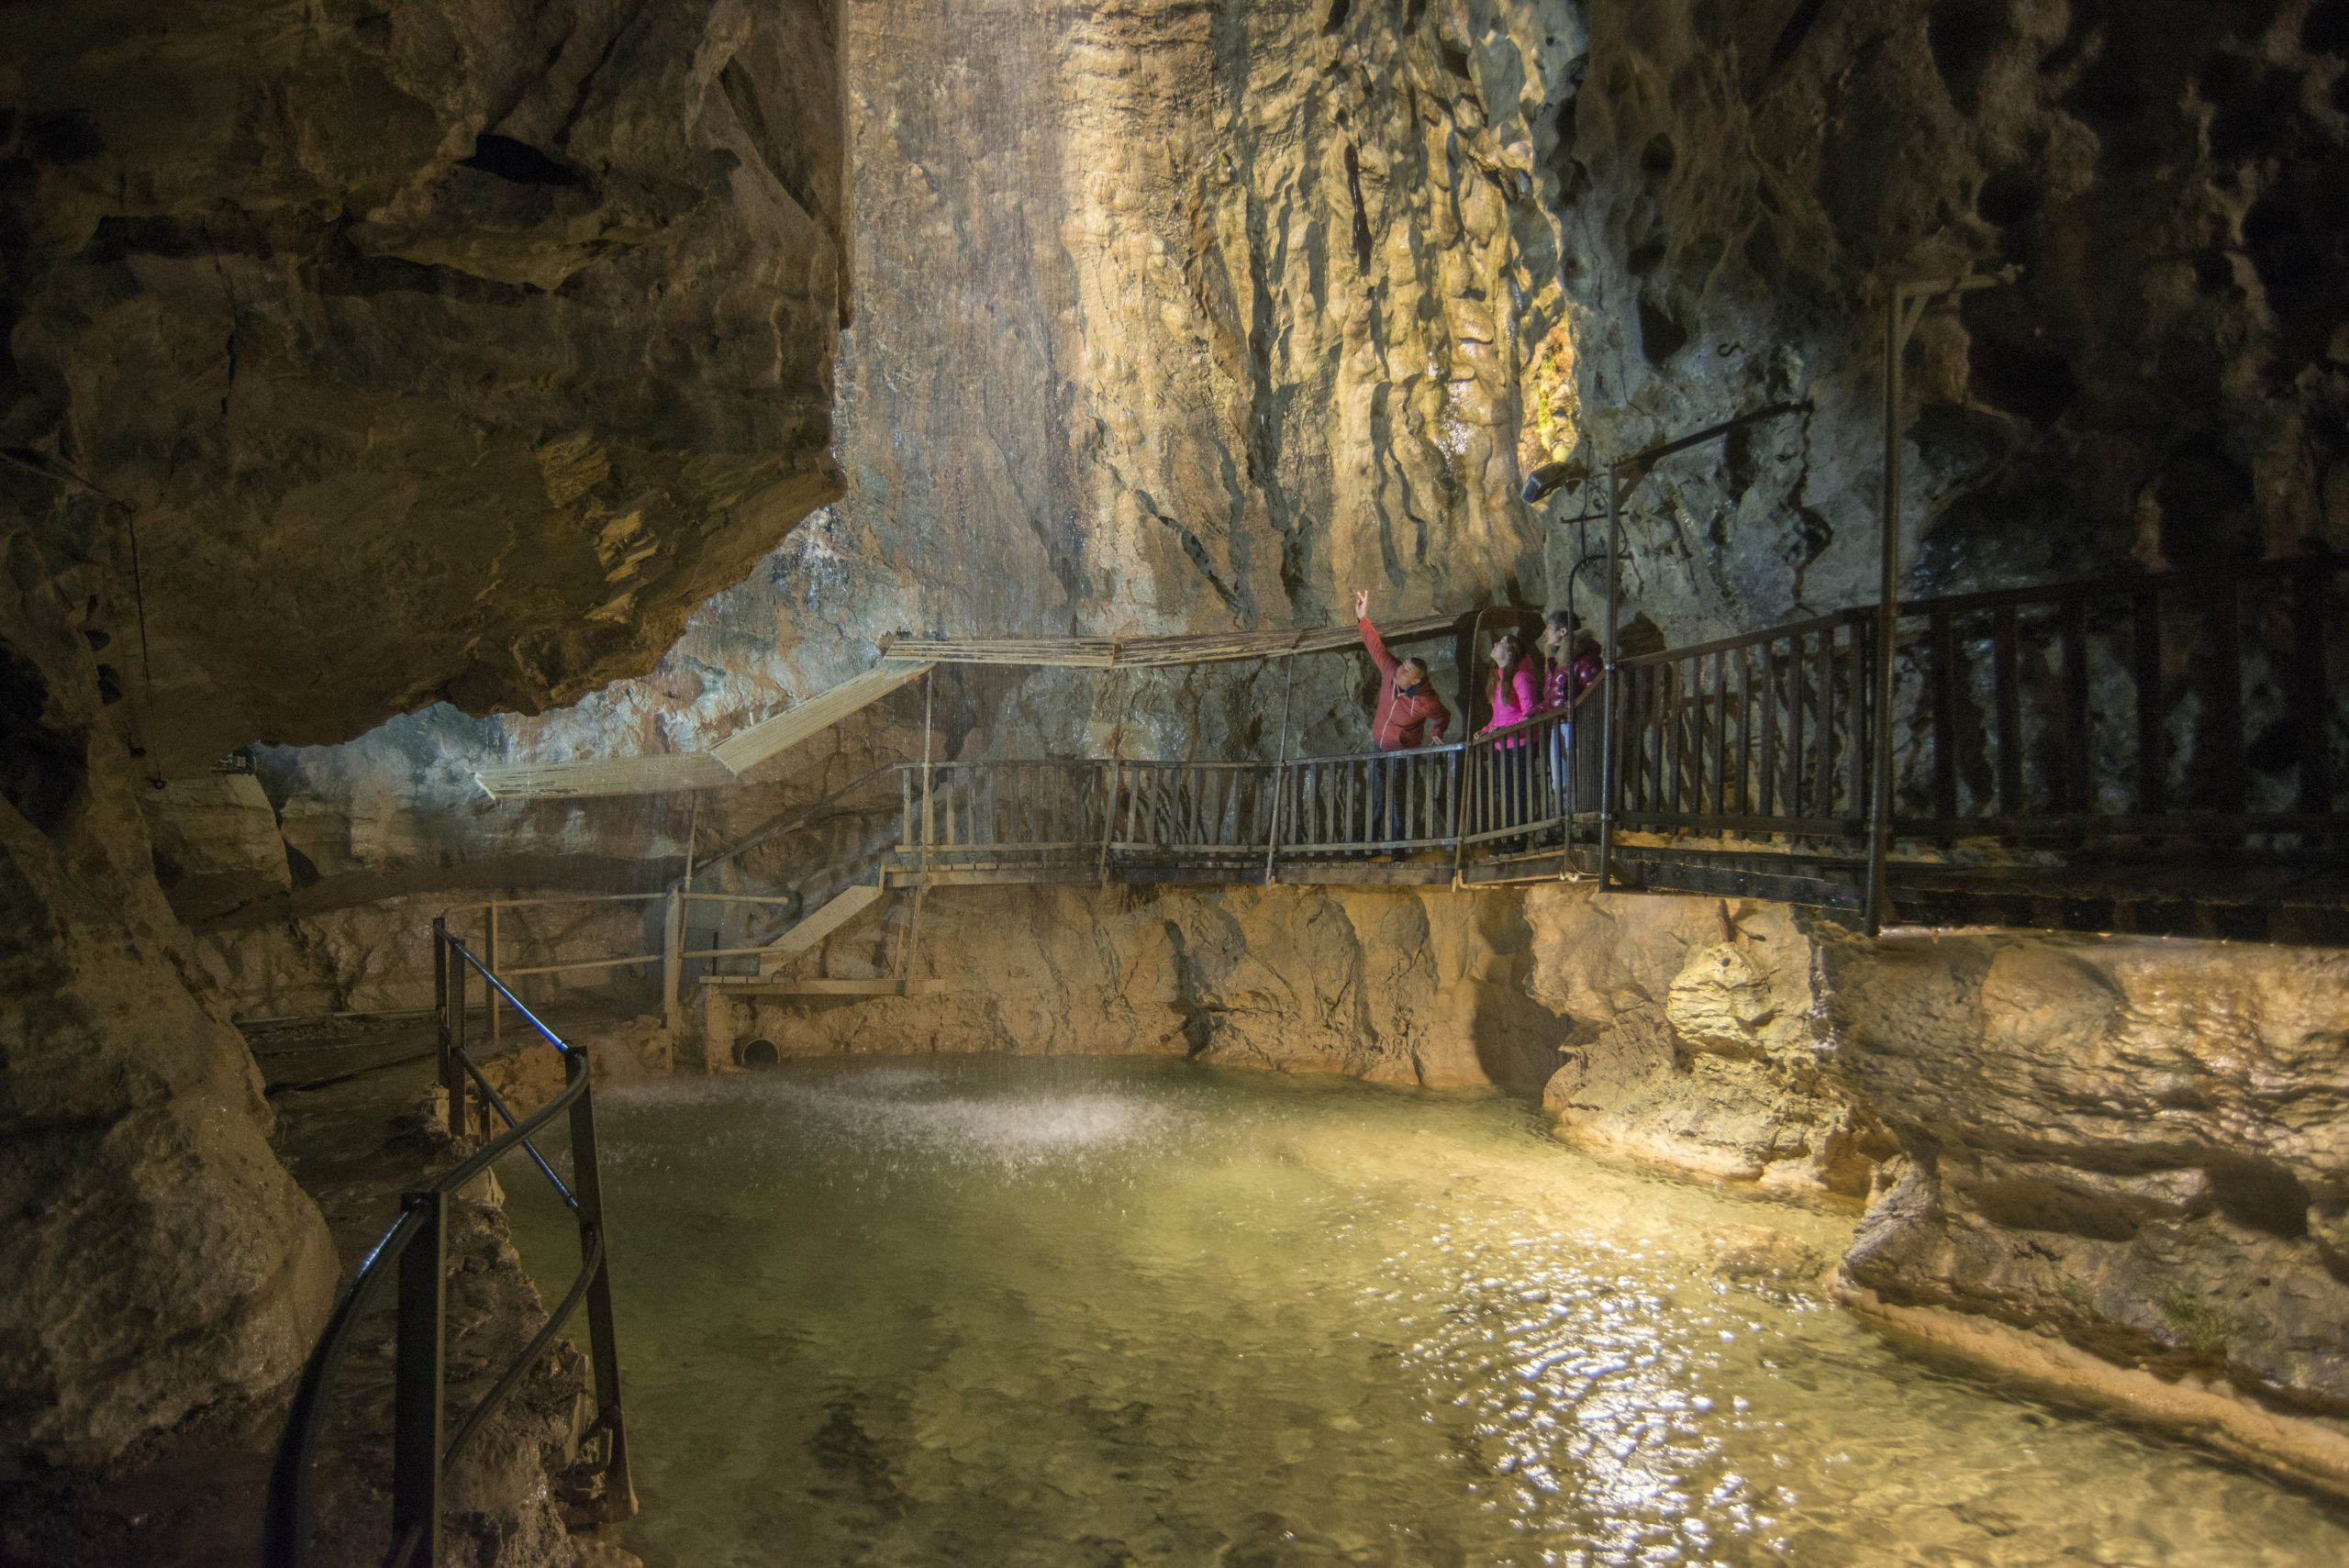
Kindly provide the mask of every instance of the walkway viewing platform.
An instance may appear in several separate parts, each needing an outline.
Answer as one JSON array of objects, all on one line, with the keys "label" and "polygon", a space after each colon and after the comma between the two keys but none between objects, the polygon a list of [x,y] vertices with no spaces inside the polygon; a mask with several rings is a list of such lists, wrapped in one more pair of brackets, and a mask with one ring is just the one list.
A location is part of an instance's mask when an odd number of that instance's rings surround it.
[{"label": "walkway viewing platform", "polygon": [[[1626,658],[1576,707],[1463,742],[1415,751],[1258,762],[1027,759],[900,766],[901,823],[890,880],[943,885],[1029,881],[1494,884],[1594,877],[1609,889],[1771,898],[1866,917],[1872,873],[1885,888],[1885,922],[2029,925],[2309,940],[2349,940],[2349,866],[2341,781],[2349,748],[2337,637],[2349,561],[2311,557],[1906,602],[1895,615],[1892,735],[1878,736],[1878,609],[1866,606],[1730,639]],[[1890,757],[1889,813],[1877,808],[1878,755]]]},{"label": "walkway viewing platform", "polygon": [[[930,890],[993,885],[1144,884],[1486,887],[1575,881],[1606,891],[1767,899],[1816,908],[1857,929],[1987,925],[2349,945],[2349,559],[2325,555],[1902,602],[1889,617],[1869,606],[1699,645],[1620,657],[1576,706],[1464,740],[1411,751],[1249,761],[1025,758],[889,763],[698,860],[703,872],[896,780],[895,834],[851,864],[814,867],[793,894],[696,892],[694,862],[667,892],[608,895],[667,905],[657,951],[506,967],[507,976],[659,964],[671,1017],[687,983],[740,995],[906,995],[930,987],[913,977],[923,898]],[[878,901],[907,892],[913,906],[892,979],[794,979],[788,967]],[[1043,662],[1027,644],[921,646],[921,662]],[[1095,663],[1183,662],[1198,651],[1106,645],[1078,651]],[[528,906],[509,900],[482,906],[489,962],[501,961],[497,912]],[[1341,638],[1279,633],[1286,653],[1341,651]],[[1256,638],[1210,657],[1266,657]],[[1455,624],[1444,617],[1406,624],[1419,634]],[[686,931],[714,929],[708,946],[687,946]],[[1878,661],[1889,623],[1890,681]]]}]

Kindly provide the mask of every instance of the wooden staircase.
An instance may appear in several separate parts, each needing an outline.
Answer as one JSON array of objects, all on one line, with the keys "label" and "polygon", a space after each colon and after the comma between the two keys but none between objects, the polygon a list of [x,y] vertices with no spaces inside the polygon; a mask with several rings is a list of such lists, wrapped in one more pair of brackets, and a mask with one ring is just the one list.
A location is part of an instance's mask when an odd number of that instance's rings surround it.
[{"label": "wooden staircase", "polygon": [[759,959],[759,977],[766,979],[881,899],[886,890],[877,884],[856,884],[846,888],[795,925],[769,946]]}]

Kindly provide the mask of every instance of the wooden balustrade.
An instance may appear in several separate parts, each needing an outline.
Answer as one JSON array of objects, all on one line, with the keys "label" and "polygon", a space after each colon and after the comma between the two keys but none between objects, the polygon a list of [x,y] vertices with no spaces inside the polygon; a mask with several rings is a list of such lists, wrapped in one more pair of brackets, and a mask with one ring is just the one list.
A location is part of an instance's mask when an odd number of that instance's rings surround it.
[{"label": "wooden balustrade", "polygon": [[[1545,849],[1564,865],[1596,841],[1607,757],[1616,763],[1613,824],[1625,831],[1809,854],[1865,849],[1875,793],[1878,620],[1863,607],[1720,640],[1629,658],[1575,708],[1444,747],[1267,762],[1081,760],[952,763],[905,769],[902,851],[948,862],[1086,860],[1107,875],[1111,861],[1264,863],[1384,851],[1453,851],[1455,863]],[[2349,738],[2341,709],[2343,640],[2327,633],[2349,610],[2343,560],[2313,557],[1916,601],[1897,607],[1892,717],[1892,834],[1913,842],[1978,837],[2058,843],[2091,835],[2338,834],[2344,828],[2337,786]]]}]

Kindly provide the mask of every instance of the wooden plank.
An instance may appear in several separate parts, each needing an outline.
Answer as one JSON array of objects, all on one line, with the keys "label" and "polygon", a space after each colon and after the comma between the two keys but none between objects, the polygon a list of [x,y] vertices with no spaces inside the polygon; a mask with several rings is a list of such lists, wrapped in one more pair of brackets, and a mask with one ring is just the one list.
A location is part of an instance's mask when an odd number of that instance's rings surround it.
[{"label": "wooden plank", "polygon": [[696,752],[519,766],[485,767],[475,771],[476,783],[494,799],[568,798],[613,795],[664,794],[730,785],[737,776],[709,753]]},{"label": "wooden plank", "polygon": [[1957,695],[1963,682],[1953,617],[1945,613],[1934,613],[1930,618],[1932,673],[1932,717],[1934,741],[1933,794],[1936,813],[1945,818],[1957,816]]},{"label": "wooden plank", "polygon": [[860,884],[846,889],[791,928],[765,950],[761,959],[761,974],[770,973],[790,959],[799,956],[881,898],[885,891],[880,885]]},{"label": "wooden plank", "polygon": [[736,995],[762,995],[851,996],[935,995],[947,988],[943,980],[846,979],[774,980],[743,976],[707,976],[701,982],[706,987]]},{"label": "wooden plank", "polygon": [[[2058,616],[2062,703],[2061,732],[2058,738],[2063,780],[2058,810],[2085,811],[2091,795],[2087,749],[2088,681],[2085,596],[2073,595],[2061,602]],[[2225,596],[2232,602],[2232,589]]]},{"label": "wooden plank", "polygon": [[2326,813],[2332,809],[2332,785],[2330,755],[2330,716],[2327,699],[2325,628],[2322,606],[2324,578],[2306,576],[2295,580],[2293,599],[2294,643],[2289,680],[2299,752],[2298,807],[2304,813]]},{"label": "wooden plank", "polygon": [[1998,813],[2006,817],[2019,816],[2022,810],[2022,775],[2023,739],[2021,714],[2017,614],[2013,606],[2004,606],[1995,608],[1993,635],[1994,743]]},{"label": "wooden plank", "polygon": [[[931,639],[896,638],[885,642],[884,651],[891,660],[946,663],[978,663],[1078,668],[1136,668],[1183,665],[1323,651],[1338,651],[1363,646],[1357,626],[1347,624],[1309,628],[1200,636],[1147,636],[1121,638]],[[1452,629],[1461,618],[1456,614],[1440,614],[1409,618],[1379,627],[1383,641],[1397,642]]]},{"label": "wooden plank", "polygon": [[1834,648],[1832,628],[1821,630],[1815,663],[1815,730],[1817,777],[1814,785],[1815,797],[1807,803],[1807,810],[1797,813],[1821,819],[1833,816]]},{"label": "wooden plank", "polygon": [[1729,810],[1729,651],[1725,648],[1712,655],[1712,808],[1716,815],[1726,815]]},{"label": "wooden plank", "polygon": [[1676,813],[1687,810],[1687,699],[1683,674],[1685,662],[1676,660],[1664,667],[1668,723],[1666,730],[1667,751],[1659,803],[1664,810]]},{"label": "wooden plank", "polygon": [[[2141,814],[2158,816],[2166,810],[2166,751],[2163,722],[2163,684],[2159,598],[2154,593],[2141,593],[2134,597],[2132,651],[2137,739],[2137,808]],[[2020,805],[2001,798],[2001,810],[2011,814]]]},{"label": "wooden plank", "polygon": [[918,660],[885,658],[876,667],[793,706],[782,714],[740,731],[713,749],[712,755],[738,777],[785,750],[823,730],[926,673],[932,665]]},{"label": "wooden plank", "polygon": [[1747,647],[1770,639],[1804,636],[1821,631],[1831,633],[1834,628],[1874,617],[1872,607],[1837,611],[1755,631],[1659,651],[1650,654],[1620,657],[1619,664],[1625,667],[1651,666]]},{"label": "wooden plank", "polygon": [[1738,680],[1737,736],[1734,773],[1736,781],[1735,796],[1731,808],[1740,812],[1753,812],[1756,793],[1753,769],[1755,748],[1753,658],[1750,651],[1741,651],[1737,656]]},{"label": "wooden plank", "polygon": [[2232,579],[2223,579],[2210,591],[2207,625],[2206,688],[2208,744],[2214,784],[2213,809],[2227,813],[2243,812],[2247,794],[2247,760],[2244,748],[2238,592]]},{"label": "wooden plank", "polygon": [[[1846,810],[1856,813],[1865,808],[1870,798],[1868,770],[1873,761],[1873,749],[1868,742],[1867,707],[1872,695],[1868,652],[1872,646],[1875,624],[1872,620],[1852,624],[1848,657],[1850,674],[1847,695],[1849,798]],[[1874,650],[1876,659],[1889,659],[1890,649]],[[1888,722],[1888,716],[1878,716],[1881,721]]]}]

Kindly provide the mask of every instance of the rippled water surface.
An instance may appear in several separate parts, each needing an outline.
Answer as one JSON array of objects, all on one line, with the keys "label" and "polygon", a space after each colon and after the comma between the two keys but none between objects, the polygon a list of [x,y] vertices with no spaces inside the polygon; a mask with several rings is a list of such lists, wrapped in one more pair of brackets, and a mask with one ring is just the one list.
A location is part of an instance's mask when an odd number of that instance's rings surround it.
[{"label": "rippled water surface", "polygon": [[[1902,1359],[1807,1288],[1735,1283],[1714,1273],[1710,1228],[1766,1223],[1834,1255],[1850,1219],[1745,1200],[1590,1160],[1552,1141],[1523,1106],[1171,1064],[990,1059],[814,1065],[599,1097],[626,1396],[643,1515],[618,1538],[657,1568],[724,1565],[1510,1564],[2328,1564],[2349,1562],[2349,1518],[2195,1451],[1986,1389]],[[560,1211],[526,1168],[507,1173],[518,1234],[543,1284],[565,1285],[575,1246]]]}]

